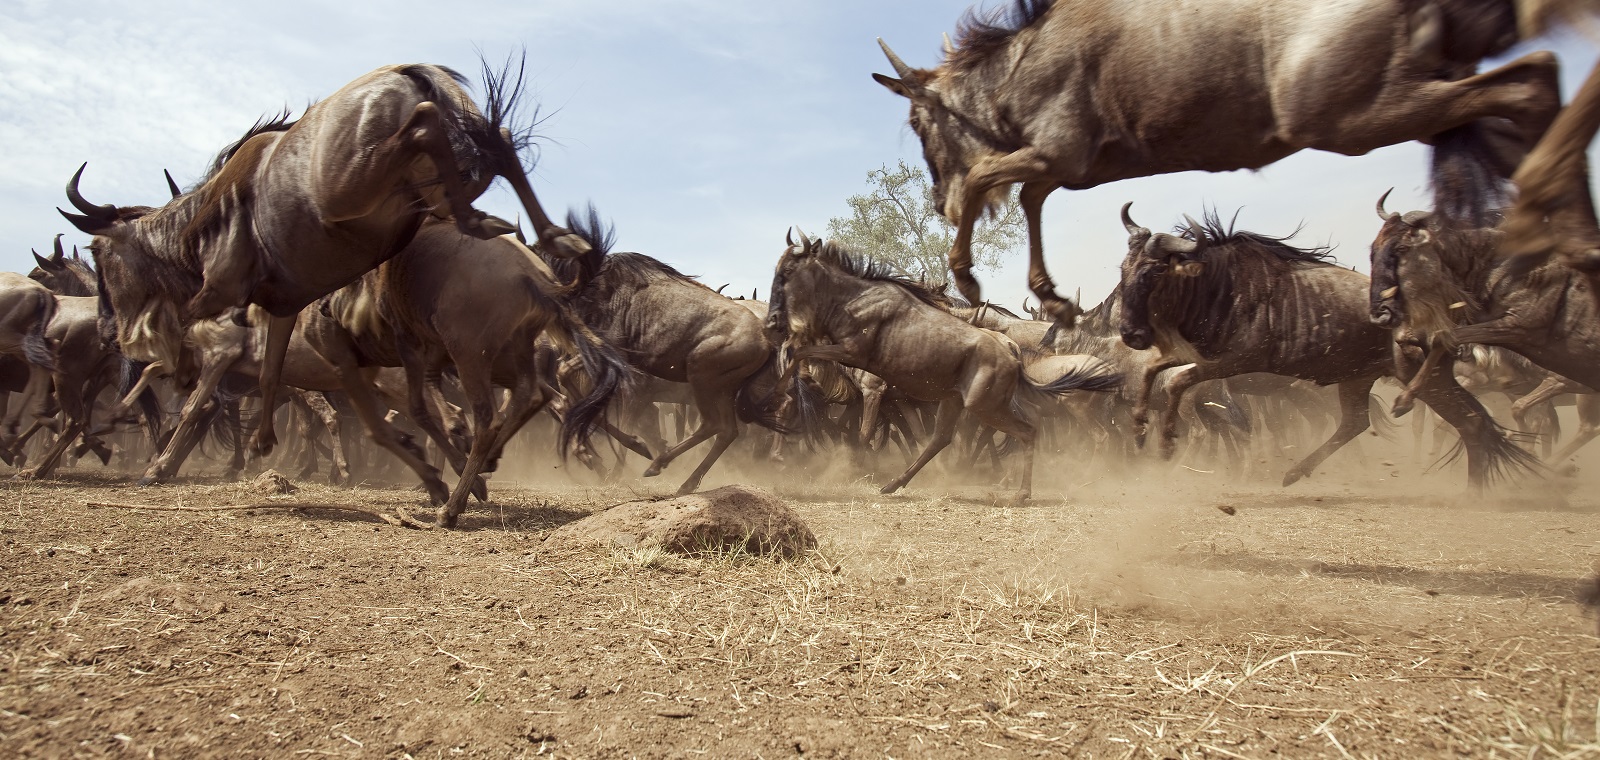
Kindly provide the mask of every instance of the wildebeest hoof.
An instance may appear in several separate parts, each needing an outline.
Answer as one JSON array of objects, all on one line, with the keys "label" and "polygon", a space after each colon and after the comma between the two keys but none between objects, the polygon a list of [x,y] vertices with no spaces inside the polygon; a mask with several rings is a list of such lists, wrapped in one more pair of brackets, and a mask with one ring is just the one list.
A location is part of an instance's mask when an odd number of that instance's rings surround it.
[{"label": "wildebeest hoof", "polygon": [[30,481],[36,479],[38,475],[36,468],[28,468],[14,475],[13,480],[18,481]]},{"label": "wildebeest hoof", "polygon": [[1289,487],[1307,475],[1299,470],[1290,470],[1285,476],[1282,483],[1282,487]]},{"label": "wildebeest hoof", "polygon": [[136,486],[142,488],[157,485],[160,481],[154,476],[143,476],[136,482]]},{"label": "wildebeest hoof", "polygon": [[1404,395],[1396,398],[1391,409],[1391,416],[1398,418],[1403,416],[1413,410],[1415,403],[1414,399]]},{"label": "wildebeest hoof", "polygon": [[663,468],[653,464],[650,468],[646,469],[642,475],[644,477],[653,477],[657,476],[661,473]]},{"label": "wildebeest hoof", "polygon": [[449,491],[442,482],[435,479],[423,484],[429,495],[430,506],[438,507],[446,503],[449,498]]},{"label": "wildebeest hoof", "polygon": [[902,486],[902,484],[895,482],[891,482],[880,489],[880,494],[887,495],[892,494],[899,490]]},{"label": "wildebeest hoof", "polygon": [[438,528],[449,529],[455,529],[459,517],[459,513],[448,506],[441,506],[436,513],[435,522]]},{"label": "wildebeest hoof", "polygon": [[481,503],[487,503],[487,485],[485,480],[481,477],[474,477],[470,492],[472,496]]}]

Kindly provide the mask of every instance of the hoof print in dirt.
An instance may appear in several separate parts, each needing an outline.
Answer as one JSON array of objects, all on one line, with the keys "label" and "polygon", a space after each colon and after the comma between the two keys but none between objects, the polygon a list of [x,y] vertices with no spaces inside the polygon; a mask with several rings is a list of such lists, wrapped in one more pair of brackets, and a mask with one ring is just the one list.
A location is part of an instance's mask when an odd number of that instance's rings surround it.
[{"label": "hoof print in dirt", "polygon": [[691,554],[736,551],[792,557],[816,546],[816,537],[795,512],[773,494],[763,489],[737,485],[670,499],[625,503],[555,530],[549,537],[549,541],[631,548],[655,547],[678,554]]},{"label": "hoof print in dirt", "polygon": [[267,496],[291,494],[299,490],[290,479],[274,469],[268,469],[262,473],[250,484],[250,488],[253,493]]}]

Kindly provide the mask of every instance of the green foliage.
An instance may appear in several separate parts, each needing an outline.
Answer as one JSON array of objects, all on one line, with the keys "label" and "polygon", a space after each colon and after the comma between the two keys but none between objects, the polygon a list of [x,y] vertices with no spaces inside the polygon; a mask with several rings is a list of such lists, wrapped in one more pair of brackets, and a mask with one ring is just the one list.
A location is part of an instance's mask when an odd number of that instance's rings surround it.
[{"label": "green foliage", "polygon": [[[923,168],[910,166],[902,160],[893,171],[886,166],[868,172],[869,192],[849,197],[850,215],[830,219],[826,235],[831,239],[896,265],[912,276],[931,282],[948,282],[948,254],[953,243],[955,230],[939,213],[933,200],[932,185]],[[1026,223],[1014,192],[997,212],[980,220],[974,233],[972,252],[975,270],[996,267],[1005,256],[1026,241]]]}]

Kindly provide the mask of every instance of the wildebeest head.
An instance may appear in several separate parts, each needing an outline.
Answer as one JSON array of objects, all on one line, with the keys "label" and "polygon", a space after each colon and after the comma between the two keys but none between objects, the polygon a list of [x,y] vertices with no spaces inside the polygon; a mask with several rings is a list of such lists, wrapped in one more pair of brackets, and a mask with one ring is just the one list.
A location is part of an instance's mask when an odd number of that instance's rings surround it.
[{"label": "wildebeest head", "polygon": [[1155,341],[1149,313],[1149,301],[1161,278],[1168,275],[1181,276],[1197,276],[1202,270],[1203,264],[1198,258],[1207,241],[1203,227],[1189,216],[1185,217],[1192,239],[1164,233],[1155,233],[1133,222],[1129,213],[1132,203],[1124,204],[1121,214],[1122,222],[1129,235],[1129,250],[1121,267],[1122,319],[1121,335],[1124,343],[1135,350],[1149,349]]},{"label": "wildebeest head", "polygon": [[[764,325],[767,335],[774,345],[780,345],[791,336],[791,320],[787,300],[788,282],[798,269],[813,261],[814,254],[821,248],[822,240],[809,238],[803,231],[796,228],[786,234],[786,248],[776,265],[774,278],[769,295],[768,313]],[[799,242],[793,240],[796,229],[799,235]]]},{"label": "wildebeest head", "polygon": [[[910,101],[909,124],[921,140],[924,158],[930,173],[935,207],[953,224],[960,221],[963,190],[969,170],[984,158],[1003,154],[998,141],[969,114],[963,114],[952,108],[942,90],[948,78],[947,65],[931,70],[915,69],[905,63],[880,38],[879,43],[899,78],[876,73],[872,76],[880,84]],[[997,188],[990,205],[1003,201],[1008,188]]]},{"label": "wildebeest head", "polygon": [[1448,277],[1434,243],[1434,237],[1429,227],[1434,215],[1425,211],[1413,211],[1403,215],[1385,211],[1385,202],[1392,189],[1379,198],[1376,208],[1383,225],[1371,247],[1370,317],[1373,323],[1381,327],[1392,329],[1408,324],[1409,316],[1406,294],[1402,288],[1402,282],[1422,283],[1442,281]]},{"label": "wildebeest head", "polygon": [[[57,209],[76,229],[95,237],[89,248],[94,259],[99,291],[99,330],[103,344],[121,349],[130,358],[143,361],[166,360],[176,362],[182,321],[177,305],[168,294],[175,289],[166,280],[173,276],[152,271],[142,263],[155,258],[150,235],[139,229],[140,222],[156,209],[143,206],[120,207],[88,203],[79,191],[79,185],[86,163],[73,176],[66,189],[68,200],[80,214]],[[194,291],[200,287],[199,278],[185,285]]]}]

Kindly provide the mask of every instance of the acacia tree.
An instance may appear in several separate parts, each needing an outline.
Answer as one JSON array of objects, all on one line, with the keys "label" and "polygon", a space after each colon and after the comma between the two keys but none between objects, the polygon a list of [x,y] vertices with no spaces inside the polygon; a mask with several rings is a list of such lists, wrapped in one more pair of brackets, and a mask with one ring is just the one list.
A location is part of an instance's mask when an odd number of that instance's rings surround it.
[{"label": "acacia tree", "polygon": [[[953,244],[955,229],[938,211],[933,199],[932,186],[923,168],[910,166],[901,160],[896,170],[885,166],[868,172],[869,192],[849,197],[850,215],[830,219],[827,229],[829,238],[898,266],[908,274],[932,282],[948,282],[948,254]],[[1026,223],[1014,192],[995,213],[980,220],[975,230],[972,248],[974,267],[980,270],[998,265],[1004,256],[1026,240]]]}]

